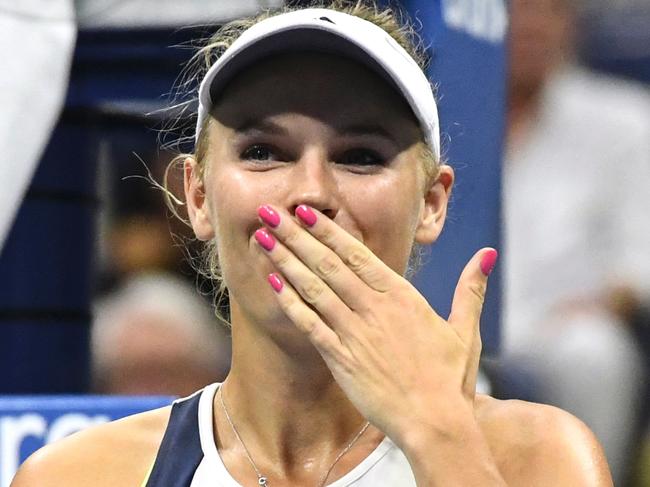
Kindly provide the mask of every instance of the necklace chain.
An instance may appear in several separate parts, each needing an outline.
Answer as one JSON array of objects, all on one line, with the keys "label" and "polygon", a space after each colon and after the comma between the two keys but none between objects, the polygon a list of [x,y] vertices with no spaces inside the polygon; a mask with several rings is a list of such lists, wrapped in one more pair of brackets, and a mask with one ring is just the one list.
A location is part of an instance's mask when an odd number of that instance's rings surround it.
[{"label": "necklace chain", "polygon": [[[238,432],[230,416],[224,400],[223,385],[219,389],[219,399],[227,420],[231,427],[234,434],[246,453],[247,458],[254,470],[258,478],[258,485],[262,487],[268,487],[267,478],[260,471],[253,460],[250,453]],[[323,487],[325,484],[331,472],[340,459],[346,454],[369,427],[370,423],[366,422],[362,428],[341,452],[336,457],[318,483],[318,487]]]}]

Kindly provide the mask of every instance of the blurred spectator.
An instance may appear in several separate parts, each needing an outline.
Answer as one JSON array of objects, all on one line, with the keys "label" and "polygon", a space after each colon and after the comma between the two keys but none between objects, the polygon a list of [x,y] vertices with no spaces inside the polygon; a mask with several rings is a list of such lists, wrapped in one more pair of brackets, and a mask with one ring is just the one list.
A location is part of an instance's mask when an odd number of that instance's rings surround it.
[{"label": "blurred spectator", "polygon": [[111,263],[116,264],[112,269],[120,276],[125,276],[144,271],[161,270],[170,270],[177,266],[181,256],[179,251],[175,251],[168,223],[164,217],[142,215],[133,215],[119,220],[111,227],[108,243],[111,254]]},{"label": "blurred spectator", "polygon": [[230,360],[230,340],[226,332],[212,315],[208,306],[191,286],[176,278],[162,274],[151,274],[131,278],[119,289],[98,303],[92,330],[92,352],[95,388],[98,392],[112,394],[165,394],[185,396],[210,383],[225,378]]},{"label": "blurred spectator", "polygon": [[[106,141],[107,148],[103,153],[100,176],[100,188],[101,200],[107,203],[101,208],[100,221],[99,273],[100,279],[98,287],[100,293],[106,292],[130,276],[153,272],[169,272],[180,276],[192,274],[190,265],[184,261],[183,245],[176,245],[179,241],[189,239],[191,235],[189,228],[170,216],[169,212],[165,207],[162,193],[148,180],[149,176],[156,181],[163,181],[166,167],[172,156],[167,152],[155,150],[149,137],[139,141],[117,138]],[[177,195],[183,192],[176,179],[172,179],[172,189]]]},{"label": "blurred spectator", "polygon": [[645,437],[644,445],[639,458],[640,458],[638,471],[635,479],[636,483],[634,485],[637,487],[650,487],[650,431],[647,431]]},{"label": "blurred spectator", "polygon": [[641,87],[590,73],[575,66],[572,61],[575,30],[575,3],[571,0],[512,0],[511,5],[511,30],[507,157],[504,166],[504,199],[506,276],[504,302],[504,364],[528,371],[537,387],[533,399],[557,405],[577,415],[593,429],[605,447],[616,485],[623,485],[643,394],[643,360],[626,321],[638,304],[650,297],[650,190],[650,99]]}]

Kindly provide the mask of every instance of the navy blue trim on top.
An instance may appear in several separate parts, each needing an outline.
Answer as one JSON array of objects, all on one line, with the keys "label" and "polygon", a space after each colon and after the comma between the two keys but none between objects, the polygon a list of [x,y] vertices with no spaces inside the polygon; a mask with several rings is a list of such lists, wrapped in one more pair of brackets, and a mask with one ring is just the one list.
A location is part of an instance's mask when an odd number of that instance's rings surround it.
[{"label": "navy blue trim on top", "polygon": [[198,393],[188,398],[173,404],[168,424],[152,470],[147,483],[146,487],[190,487],[194,474],[203,457],[203,453],[200,442],[198,419],[199,403],[202,393]]}]

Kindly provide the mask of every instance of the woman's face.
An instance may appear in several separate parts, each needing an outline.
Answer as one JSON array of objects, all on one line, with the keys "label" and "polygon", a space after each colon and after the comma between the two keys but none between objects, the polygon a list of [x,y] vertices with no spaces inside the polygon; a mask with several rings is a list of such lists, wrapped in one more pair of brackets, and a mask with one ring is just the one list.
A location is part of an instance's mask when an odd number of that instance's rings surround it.
[{"label": "woman's face", "polygon": [[186,164],[186,181],[188,208],[197,237],[204,240],[215,238],[225,281],[229,289],[231,303],[270,318],[274,300],[264,278],[274,270],[258,246],[252,234],[261,226],[257,217],[257,208],[265,203],[292,213],[299,204],[307,204],[321,211],[362,242],[398,273],[404,273],[414,242],[431,243],[438,235],[443,225],[447,199],[453,179],[452,170],[445,166],[437,184],[427,185],[422,159],[421,134],[417,123],[407,104],[378,76],[353,62],[326,54],[296,53],[274,57],[247,70],[230,83],[212,111],[214,119],[208,129],[209,145],[203,182],[188,183],[196,173],[191,163]]},{"label": "woman's face", "polygon": [[570,6],[570,0],[510,0],[509,61],[508,65],[510,89],[515,92],[520,91],[536,91],[540,89],[554,69],[565,59],[573,41],[572,34],[574,27],[573,11]]}]

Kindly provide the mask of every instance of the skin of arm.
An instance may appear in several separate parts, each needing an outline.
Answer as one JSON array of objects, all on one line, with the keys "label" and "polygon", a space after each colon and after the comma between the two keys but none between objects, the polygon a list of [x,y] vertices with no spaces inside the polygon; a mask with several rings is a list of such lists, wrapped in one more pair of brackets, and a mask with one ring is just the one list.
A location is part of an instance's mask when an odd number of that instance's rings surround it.
[{"label": "skin of arm", "polygon": [[432,486],[436,485],[463,486],[469,485],[545,487],[552,486],[599,487],[614,486],[602,447],[587,426],[569,413],[554,407],[514,400],[502,401],[482,395],[476,397],[474,413],[466,417],[466,422],[457,420],[462,417],[455,413],[455,429],[422,430],[414,436],[405,453],[412,466],[418,486]]},{"label": "skin of arm", "polygon": [[135,415],[82,431],[55,443],[45,446],[29,457],[19,470],[9,487],[86,487],[91,485],[96,487],[123,486],[140,486],[154,460],[168,421],[170,407]]}]

